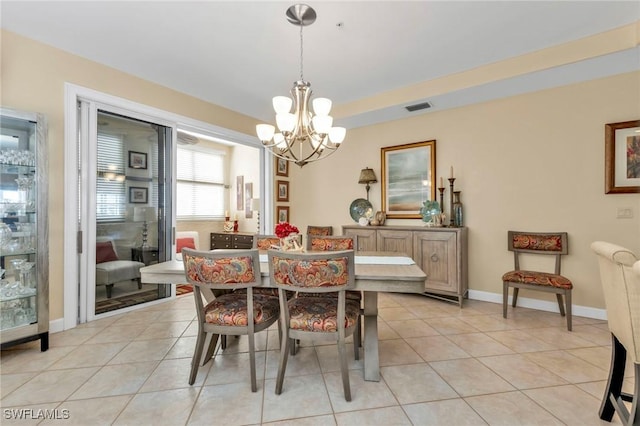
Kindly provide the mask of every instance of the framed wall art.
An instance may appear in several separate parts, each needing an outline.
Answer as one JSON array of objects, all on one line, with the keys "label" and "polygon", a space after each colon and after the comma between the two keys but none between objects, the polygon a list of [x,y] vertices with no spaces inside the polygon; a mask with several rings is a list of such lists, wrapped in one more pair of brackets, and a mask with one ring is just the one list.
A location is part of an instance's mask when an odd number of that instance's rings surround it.
[{"label": "framed wall art", "polygon": [[386,218],[421,218],[420,210],[424,202],[430,200],[436,200],[436,165],[435,161],[436,155],[436,140],[426,141],[381,148],[382,182],[382,210],[386,212]]},{"label": "framed wall art", "polygon": [[246,183],[245,186],[245,195],[244,193],[245,201],[245,218],[253,218],[252,202],[253,194],[253,184],[251,183]]},{"label": "framed wall art", "polygon": [[244,210],[244,176],[237,176],[236,188],[237,194],[236,193],[237,199],[237,204],[236,209],[240,211]]},{"label": "framed wall art", "polygon": [[605,124],[605,194],[620,193],[640,193],[640,120]]},{"label": "framed wall art", "polygon": [[276,164],[276,175],[279,176],[288,177],[289,173],[289,163],[288,161],[278,157],[275,158]]},{"label": "framed wall art", "polygon": [[135,169],[147,169],[147,154],[145,153],[133,151],[128,152],[129,157],[128,162],[128,167]]},{"label": "framed wall art", "polygon": [[278,223],[285,222],[289,222],[290,213],[290,209],[289,206],[277,206],[276,209],[276,215]]},{"label": "framed wall art", "polygon": [[148,201],[148,188],[142,187],[129,187],[129,203],[135,203],[146,204]]},{"label": "framed wall art", "polygon": [[277,183],[277,197],[276,201],[283,202],[288,202],[289,200],[289,183],[288,181],[278,180]]}]

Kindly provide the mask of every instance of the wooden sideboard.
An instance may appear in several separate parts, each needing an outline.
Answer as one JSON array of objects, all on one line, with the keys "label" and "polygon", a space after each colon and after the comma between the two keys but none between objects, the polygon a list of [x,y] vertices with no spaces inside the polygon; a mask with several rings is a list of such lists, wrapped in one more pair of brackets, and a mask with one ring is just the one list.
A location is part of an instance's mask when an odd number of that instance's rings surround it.
[{"label": "wooden sideboard", "polygon": [[344,235],[357,236],[357,251],[374,251],[401,252],[410,256],[427,275],[425,283],[425,294],[434,297],[448,301],[457,302],[460,307],[468,292],[467,243],[467,228],[451,228],[445,227],[437,228],[421,226],[370,226],[346,225],[341,228]]},{"label": "wooden sideboard", "polygon": [[226,233],[224,232],[216,233],[211,232],[210,235],[210,250],[219,249],[251,249],[253,245],[253,234],[251,233],[232,232]]}]

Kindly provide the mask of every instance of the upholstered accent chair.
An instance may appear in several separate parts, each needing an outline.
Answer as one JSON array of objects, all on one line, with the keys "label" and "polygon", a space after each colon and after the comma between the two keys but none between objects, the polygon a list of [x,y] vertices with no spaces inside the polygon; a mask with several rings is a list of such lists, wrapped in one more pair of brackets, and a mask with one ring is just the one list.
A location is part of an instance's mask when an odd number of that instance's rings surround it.
[{"label": "upholstered accent chair", "polygon": [[[611,422],[615,411],[625,425],[635,425],[640,424],[640,403],[638,399],[640,391],[640,262],[637,256],[628,249],[608,242],[598,241],[591,244],[591,248],[597,255],[607,314],[608,324],[612,339],[612,351],[609,375],[599,413],[601,419]],[[622,386],[625,374],[626,359],[628,355],[634,370],[635,381],[633,395],[622,391]],[[625,405],[624,401],[631,402],[631,412]]]},{"label": "upholstered accent chair", "polygon": [[307,236],[329,236],[333,235],[333,227],[331,226],[316,226],[311,225],[307,226],[307,233],[306,231]]},{"label": "upholstered accent chair", "polygon": [[[257,391],[255,356],[255,333],[265,330],[279,319],[279,305],[278,298],[270,295],[254,293],[254,288],[262,286],[258,250],[208,251],[200,251],[184,248],[182,253],[185,272],[188,282],[193,285],[198,325],[198,331],[189,380],[190,386],[194,383],[201,360],[203,365],[212,357],[214,346],[211,342],[215,335],[247,335],[249,346],[251,385],[252,393]],[[214,296],[215,290],[232,290],[245,288],[244,292],[225,292]],[[203,351],[207,348],[206,355]]]},{"label": "upholstered accent chair", "polygon": [[[516,307],[519,289],[535,290],[555,293],[561,315],[566,317],[568,331],[572,331],[572,316],[571,293],[573,285],[569,279],[561,275],[561,257],[568,254],[568,236],[566,232],[532,232],[508,231],[508,250],[514,252],[514,270],[507,272],[502,276],[503,284],[503,317],[507,318],[509,287],[513,287],[512,307]],[[520,255],[543,255],[555,257],[555,266],[553,272],[545,272],[530,270],[524,270],[520,268]],[[566,306],[566,315],[563,303],[563,295]]]},{"label": "upholstered accent chair", "polygon": [[176,237],[176,253],[181,254],[182,248],[189,248],[197,250],[200,250],[199,239],[199,233],[195,231],[178,231],[175,233]]},{"label": "upholstered accent chair", "polygon": [[356,236],[321,236],[307,235],[307,242],[306,247],[307,251],[329,251],[352,250],[356,247]]},{"label": "upholstered accent chair", "polygon": [[[360,313],[360,303],[346,298],[346,290],[355,285],[354,262],[354,250],[319,253],[295,253],[284,251],[268,250],[268,257],[271,284],[278,288],[281,317],[281,343],[280,358],[276,383],[276,394],[281,394],[292,339],[320,341],[336,341],[337,345],[345,399],[350,402],[351,396],[345,339],[354,333]],[[287,291],[294,291],[300,293],[311,292],[318,295],[314,297],[303,297],[287,298]],[[337,298],[332,294],[337,292]]]},{"label": "upholstered accent chair", "polygon": [[106,292],[107,298],[111,298],[114,285],[117,283],[130,280],[137,280],[138,288],[142,289],[142,284],[140,280],[140,268],[145,266],[144,263],[123,258],[118,252],[113,239],[109,237],[96,237],[96,255],[95,282],[96,286],[106,286]]},{"label": "upholstered accent chair", "polygon": [[[332,251],[353,250],[357,245],[356,236],[317,236],[307,235],[307,251]],[[359,347],[361,347],[361,334],[362,322],[360,317],[358,325],[354,334],[354,351],[355,359],[359,360]],[[358,301],[361,305],[362,297],[362,292],[350,290],[346,292],[346,298]],[[315,293],[302,293],[298,295],[302,297],[309,296],[315,296]],[[361,318],[364,314],[364,310],[361,308]],[[337,292],[332,294],[337,297]]]},{"label": "upholstered accent chair", "polygon": [[281,240],[275,235],[269,235],[259,234],[254,236],[253,241],[253,248],[261,251],[265,251],[270,249],[274,246],[279,246]]}]

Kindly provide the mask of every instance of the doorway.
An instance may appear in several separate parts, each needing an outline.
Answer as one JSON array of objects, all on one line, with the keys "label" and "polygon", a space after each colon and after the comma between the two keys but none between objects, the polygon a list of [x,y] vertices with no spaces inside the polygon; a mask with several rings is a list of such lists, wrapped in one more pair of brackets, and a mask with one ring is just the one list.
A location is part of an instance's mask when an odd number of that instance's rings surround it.
[{"label": "doorway", "polygon": [[[64,279],[64,316],[58,329],[70,329],[80,323],[166,301],[170,297],[175,297],[175,288],[156,289],[162,293],[157,300],[95,315],[95,305],[98,290],[103,291],[98,297],[106,296],[106,289],[96,289],[96,256],[98,237],[112,237],[111,230],[118,221],[130,231],[115,233],[115,250],[119,256],[123,246],[126,259],[143,259],[142,263],[155,261],[155,248],[157,243],[157,262],[175,258],[176,204],[176,157],[178,128],[233,145],[233,156],[240,164],[245,164],[245,149],[258,151],[257,164],[251,165],[251,173],[256,172],[254,194],[262,198],[261,227],[269,227],[272,220],[271,210],[263,207],[272,203],[273,159],[266,156],[260,142],[254,137],[148,106],[72,84],[65,83],[65,160]],[[140,132],[156,132],[136,139],[148,141],[148,146],[123,146],[120,162],[125,172],[110,170],[108,163],[98,169],[98,127],[105,135],[112,122],[105,126],[98,124],[102,120],[122,120],[127,124],[133,123]],[[100,177],[113,186],[120,178],[124,173],[125,191],[114,203],[123,207],[113,208],[106,199],[99,212],[115,211],[122,216],[109,222],[108,217],[98,220],[97,185]],[[200,223],[204,228],[198,229],[205,243],[214,227],[222,227],[224,219],[207,218],[200,222],[192,220],[186,222],[190,230]],[[140,290],[135,279],[128,283],[114,284],[112,298],[118,289],[135,292]],[[248,172],[237,167],[234,160],[230,166],[227,183],[238,175],[248,176]],[[143,248],[143,231],[149,250],[136,250]],[[147,175],[144,171],[145,157],[139,153],[146,154]],[[156,179],[154,172],[156,157],[158,174]],[[152,220],[157,212],[157,221]]]},{"label": "doorway", "polygon": [[161,299],[171,297],[171,287],[167,285],[151,285],[141,283],[139,269],[165,259],[165,233],[162,224],[164,220],[159,215],[164,212],[166,195],[160,182],[164,182],[168,172],[165,152],[171,140],[171,128],[98,109],[97,114],[97,128],[95,212],[96,229],[95,288],[95,316],[102,314]]}]

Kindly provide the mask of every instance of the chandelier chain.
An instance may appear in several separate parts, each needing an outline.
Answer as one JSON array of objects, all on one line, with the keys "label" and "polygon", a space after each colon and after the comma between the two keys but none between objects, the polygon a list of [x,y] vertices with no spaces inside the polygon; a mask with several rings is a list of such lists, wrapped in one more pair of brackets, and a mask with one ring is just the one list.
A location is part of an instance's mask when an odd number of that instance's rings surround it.
[{"label": "chandelier chain", "polygon": [[304,26],[300,25],[300,79],[302,82],[303,78],[303,27]]}]

